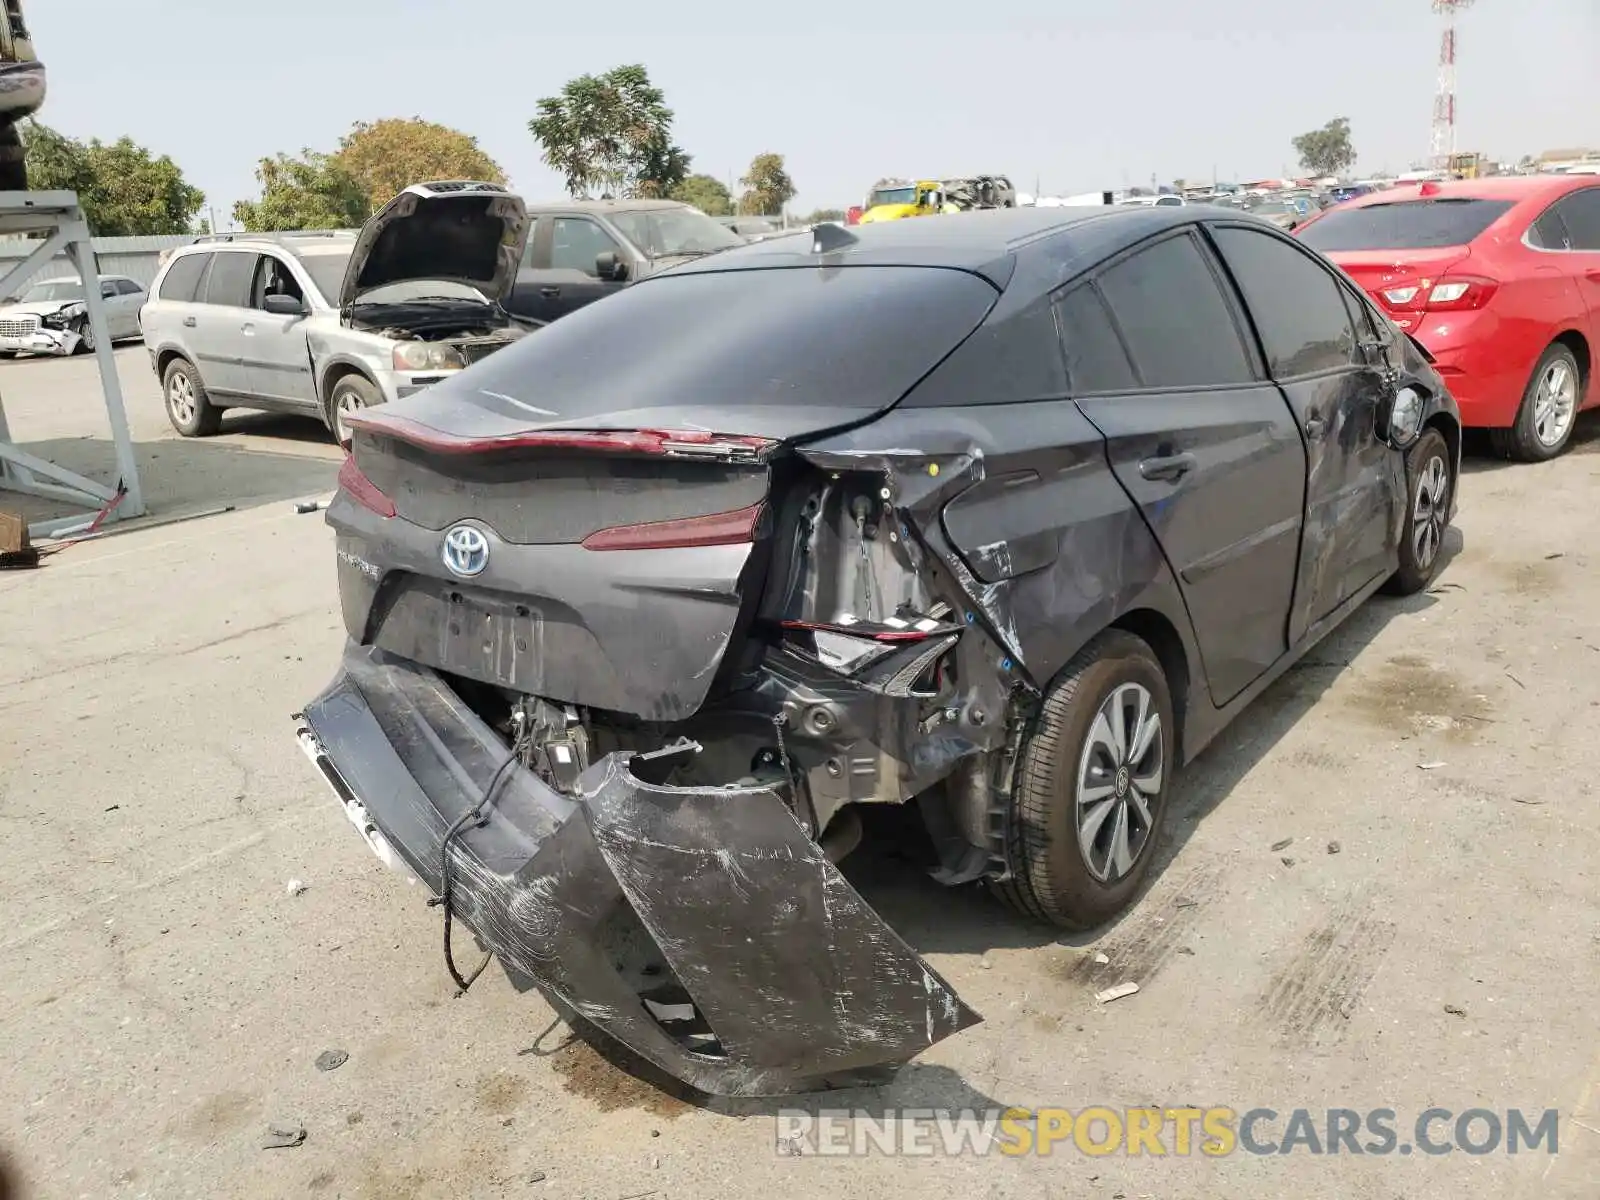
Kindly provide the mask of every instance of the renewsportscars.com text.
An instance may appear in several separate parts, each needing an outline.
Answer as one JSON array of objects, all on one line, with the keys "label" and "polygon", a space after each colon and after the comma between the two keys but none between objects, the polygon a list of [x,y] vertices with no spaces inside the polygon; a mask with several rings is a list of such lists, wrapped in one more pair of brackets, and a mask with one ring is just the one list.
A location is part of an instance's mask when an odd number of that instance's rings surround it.
[{"label": "renewsportscars.com text", "polygon": [[1240,1110],[1228,1107],[1118,1108],[1095,1106],[1086,1108],[992,1109],[780,1110],[776,1119],[776,1152],[789,1155],[858,1156],[1050,1155],[1055,1153],[1143,1156],[1319,1155],[1404,1156],[1410,1155],[1559,1153],[1559,1111],[1429,1108],[1409,1117],[1388,1108],[1277,1109],[1262,1107]]}]

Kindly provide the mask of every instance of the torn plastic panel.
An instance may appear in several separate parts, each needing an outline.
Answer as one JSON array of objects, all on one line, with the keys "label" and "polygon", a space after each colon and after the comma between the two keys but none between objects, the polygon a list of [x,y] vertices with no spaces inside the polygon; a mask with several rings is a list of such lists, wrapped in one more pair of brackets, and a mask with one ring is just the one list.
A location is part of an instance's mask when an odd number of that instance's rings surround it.
[{"label": "torn plastic panel", "polygon": [[[899,1062],[981,1019],[865,904],[772,788],[760,786],[674,788],[655,780],[696,748],[679,744],[649,756],[612,752],[583,771],[570,799],[517,765],[508,770],[483,825],[467,829],[453,845],[452,874],[459,915],[512,971],[533,981],[636,1052],[699,1090],[721,1095],[765,1095],[805,1089],[867,1067]],[[476,804],[508,753],[503,741],[437,673],[370,648],[350,645],[339,678],[304,711],[303,743],[349,812],[352,802],[424,883],[440,887],[440,849],[446,830]]]}]

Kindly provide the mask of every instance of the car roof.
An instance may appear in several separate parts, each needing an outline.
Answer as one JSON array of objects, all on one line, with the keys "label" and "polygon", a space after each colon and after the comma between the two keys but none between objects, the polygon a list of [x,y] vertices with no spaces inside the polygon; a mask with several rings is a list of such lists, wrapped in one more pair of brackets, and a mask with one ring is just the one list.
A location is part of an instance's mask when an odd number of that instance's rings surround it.
[{"label": "car roof", "polygon": [[1201,205],[1131,206],[1098,206],[995,209],[838,228],[852,237],[835,251],[814,254],[815,236],[771,239],[720,252],[674,268],[659,277],[781,267],[849,265],[872,266],[919,266],[962,270],[981,275],[1003,290],[1022,262],[1034,266],[1064,282],[1066,277],[1164,229],[1211,219],[1249,220],[1247,213]]},{"label": "car roof", "polygon": [[615,199],[611,200],[578,200],[558,201],[527,205],[529,214],[552,211],[607,212],[612,213],[680,209],[693,207],[682,202],[662,199]]},{"label": "car roof", "polygon": [[1462,200],[1476,199],[1513,202],[1547,203],[1587,183],[1592,186],[1593,178],[1558,175],[1530,175],[1526,176],[1491,176],[1468,180],[1408,183],[1376,191],[1346,201],[1339,207],[1344,211],[1371,206],[1419,200],[1453,199]]},{"label": "car roof", "polygon": [[[36,280],[27,286],[33,287],[59,283],[81,283],[80,277],[76,275],[68,275]],[[96,276],[100,281],[129,280],[132,278],[121,274],[107,274],[103,273]]]}]

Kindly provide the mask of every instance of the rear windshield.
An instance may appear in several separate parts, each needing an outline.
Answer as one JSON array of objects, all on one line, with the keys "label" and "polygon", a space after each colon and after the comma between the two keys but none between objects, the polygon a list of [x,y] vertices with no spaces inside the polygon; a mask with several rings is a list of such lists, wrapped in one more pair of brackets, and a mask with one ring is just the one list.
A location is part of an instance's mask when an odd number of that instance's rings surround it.
[{"label": "rear windshield", "polygon": [[864,266],[826,269],[782,268],[660,275],[560,318],[483,361],[467,373],[477,390],[506,395],[569,420],[626,409],[671,407],[675,405],[885,407],[897,401],[983,320],[999,293],[976,275],[950,269]]},{"label": "rear windshield", "polygon": [[1463,245],[1473,240],[1513,206],[1509,201],[1456,198],[1382,202],[1357,208],[1333,210],[1300,232],[1302,242],[1322,252],[1389,249],[1423,249]]}]

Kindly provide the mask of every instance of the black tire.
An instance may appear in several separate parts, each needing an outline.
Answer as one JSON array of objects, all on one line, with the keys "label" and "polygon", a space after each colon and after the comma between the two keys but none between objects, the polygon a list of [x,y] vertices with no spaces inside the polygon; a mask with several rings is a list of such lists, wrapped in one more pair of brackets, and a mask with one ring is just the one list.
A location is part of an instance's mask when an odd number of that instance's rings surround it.
[{"label": "black tire", "polygon": [[[1453,462],[1445,439],[1436,428],[1426,429],[1406,454],[1406,512],[1399,551],[1399,567],[1384,585],[1384,591],[1394,595],[1410,595],[1424,590],[1432,583],[1443,561],[1442,546],[1457,481]],[[1441,481],[1436,473],[1441,469],[1443,473]]]},{"label": "black tire", "polygon": [[95,346],[91,327],[86,316],[82,319],[78,331],[80,340],[73,350],[73,355],[84,354],[90,354],[94,352]]},{"label": "black tire", "polygon": [[[1073,930],[1088,930],[1107,922],[1132,904],[1151,868],[1162,827],[1177,751],[1176,729],[1168,682],[1156,656],[1142,639],[1118,630],[1109,630],[1096,637],[1073,658],[1049,690],[1036,723],[1023,748],[1010,815],[1013,879],[992,889],[1018,913]],[[1079,774],[1098,715],[1115,693],[1130,683],[1143,688],[1161,725],[1154,745],[1161,774],[1153,796],[1145,797],[1150,820],[1127,869],[1103,880],[1094,874],[1080,849]],[[1093,857],[1101,834],[1114,834],[1119,817],[1142,824],[1134,798],[1141,795],[1133,786],[1136,770],[1117,770],[1111,779],[1110,816],[1103,815],[1090,851]],[[1147,769],[1151,759],[1147,755],[1140,761]]]},{"label": "black tire", "polygon": [[[1583,407],[1585,382],[1575,355],[1567,346],[1558,342],[1548,347],[1537,363],[1526,386],[1514,424],[1510,428],[1489,430],[1491,448],[1498,457],[1523,462],[1539,462],[1551,460],[1562,453],[1570,440],[1577,410]],[[1572,413],[1568,418],[1565,431],[1553,442],[1547,443],[1538,436],[1538,395],[1547,375],[1559,364],[1564,365],[1576,391]]]},{"label": "black tire", "polygon": [[170,422],[183,437],[203,437],[215,435],[220,430],[221,410],[212,404],[197,369],[185,359],[172,360],[163,376],[164,406]]},{"label": "black tire", "polygon": [[17,352],[8,350],[0,350],[0,360],[10,360],[17,357]]},{"label": "black tire", "polygon": [[329,389],[325,402],[323,415],[325,424],[342,445],[349,439],[339,414],[343,411],[349,411],[349,407],[368,408],[381,404],[384,400],[377,387],[364,376],[352,373],[339,377]]}]

